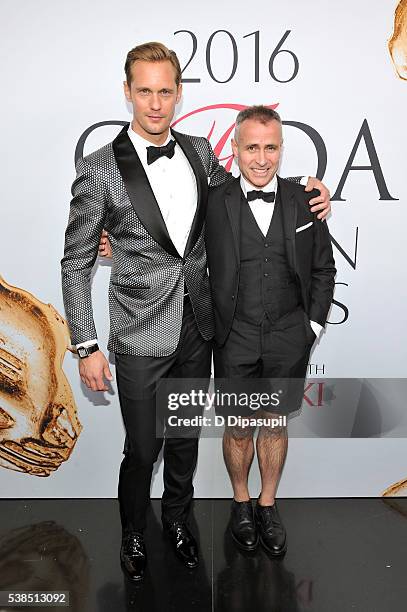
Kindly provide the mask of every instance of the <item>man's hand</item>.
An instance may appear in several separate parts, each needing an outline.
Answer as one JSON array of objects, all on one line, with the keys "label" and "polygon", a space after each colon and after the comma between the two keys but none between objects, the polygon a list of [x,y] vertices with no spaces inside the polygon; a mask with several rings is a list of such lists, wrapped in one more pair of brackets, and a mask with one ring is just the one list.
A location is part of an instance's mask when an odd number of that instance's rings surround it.
[{"label": "man's hand", "polygon": [[108,234],[106,230],[103,230],[101,236],[99,244],[99,255],[102,257],[112,258],[112,251],[110,242],[108,238]]},{"label": "man's hand", "polygon": [[305,191],[309,192],[315,189],[319,190],[321,195],[310,200],[311,211],[314,212],[321,211],[317,216],[317,218],[322,220],[326,218],[329,213],[331,209],[330,199],[330,195],[329,191],[322,182],[318,179],[314,177],[309,177]]},{"label": "man's hand", "polygon": [[105,382],[104,378],[109,381],[113,380],[113,377],[110,371],[109,365],[107,360],[103,353],[99,350],[86,357],[79,360],[79,371],[81,380],[87,387],[93,391],[107,391],[108,387]]}]

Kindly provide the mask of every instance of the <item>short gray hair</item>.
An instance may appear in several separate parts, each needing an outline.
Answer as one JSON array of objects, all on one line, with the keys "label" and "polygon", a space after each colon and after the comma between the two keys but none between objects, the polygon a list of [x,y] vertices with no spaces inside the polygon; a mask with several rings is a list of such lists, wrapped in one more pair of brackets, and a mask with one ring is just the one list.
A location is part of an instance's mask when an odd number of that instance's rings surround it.
[{"label": "short gray hair", "polygon": [[239,112],[236,118],[235,127],[235,139],[237,139],[240,126],[245,121],[251,119],[258,121],[263,124],[266,124],[274,120],[282,124],[281,118],[279,114],[273,109],[263,105],[253,105],[244,109]]}]

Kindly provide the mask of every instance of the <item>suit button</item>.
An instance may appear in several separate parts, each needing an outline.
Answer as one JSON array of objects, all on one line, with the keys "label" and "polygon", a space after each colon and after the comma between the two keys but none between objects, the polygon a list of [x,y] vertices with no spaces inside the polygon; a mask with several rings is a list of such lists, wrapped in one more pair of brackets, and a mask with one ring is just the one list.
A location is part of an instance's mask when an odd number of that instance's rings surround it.
[{"label": "suit button", "polygon": [[264,258],[264,262],[266,263],[270,260],[268,258]]},{"label": "suit button", "polygon": [[234,298],[235,300],[235,295],[233,295],[231,297],[233,302]]},{"label": "suit button", "polygon": [[264,245],[265,248],[268,248],[269,246],[268,242],[267,244],[266,242]]},{"label": "suit button", "polygon": [[268,277],[270,275],[268,273],[264,273],[264,277]]}]

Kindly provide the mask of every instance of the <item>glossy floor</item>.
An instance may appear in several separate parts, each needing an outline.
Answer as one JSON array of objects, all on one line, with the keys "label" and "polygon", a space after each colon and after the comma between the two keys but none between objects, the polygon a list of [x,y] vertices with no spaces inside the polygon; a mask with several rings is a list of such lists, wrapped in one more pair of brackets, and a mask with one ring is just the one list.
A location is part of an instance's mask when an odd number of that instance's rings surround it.
[{"label": "glossy floor", "polygon": [[[192,526],[200,541],[201,563],[198,569],[191,572],[185,570],[161,536],[159,500],[153,500],[146,533],[148,556],[148,573],[142,585],[136,587],[125,580],[119,566],[120,527],[116,500],[0,500],[0,591],[70,591],[70,608],[34,608],[46,610],[68,609],[80,612],[119,612],[127,610],[149,612],[210,612],[295,612],[404,612],[407,608],[406,562],[407,558],[407,498],[389,499],[369,499],[279,500],[279,508],[288,532],[288,551],[282,560],[273,560],[261,549],[251,554],[237,551],[227,531],[230,500],[199,500],[195,502]],[[0,612],[17,608],[0,607]]]}]

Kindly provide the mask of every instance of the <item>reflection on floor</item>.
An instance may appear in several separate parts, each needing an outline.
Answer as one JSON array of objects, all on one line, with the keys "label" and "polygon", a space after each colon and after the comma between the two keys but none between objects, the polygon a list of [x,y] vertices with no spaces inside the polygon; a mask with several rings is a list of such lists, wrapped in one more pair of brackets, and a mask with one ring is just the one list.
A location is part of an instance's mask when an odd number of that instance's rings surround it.
[{"label": "reflection on floor", "polygon": [[[288,551],[283,559],[271,559],[260,547],[255,553],[243,553],[237,550],[228,532],[230,500],[196,500],[191,525],[200,542],[201,560],[199,569],[187,571],[174,556],[161,535],[159,500],[153,500],[146,535],[148,554],[148,573],[142,585],[134,586],[125,581],[119,566],[120,527],[116,500],[0,500],[0,591],[70,591],[70,605],[68,609],[77,612],[116,612],[127,611],[158,612],[208,612],[213,610],[217,612],[404,612],[407,608],[406,554],[407,498],[369,499],[279,500],[279,508],[288,532]],[[0,611],[29,609],[0,606]],[[36,607],[36,611],[59,608]]]}]

